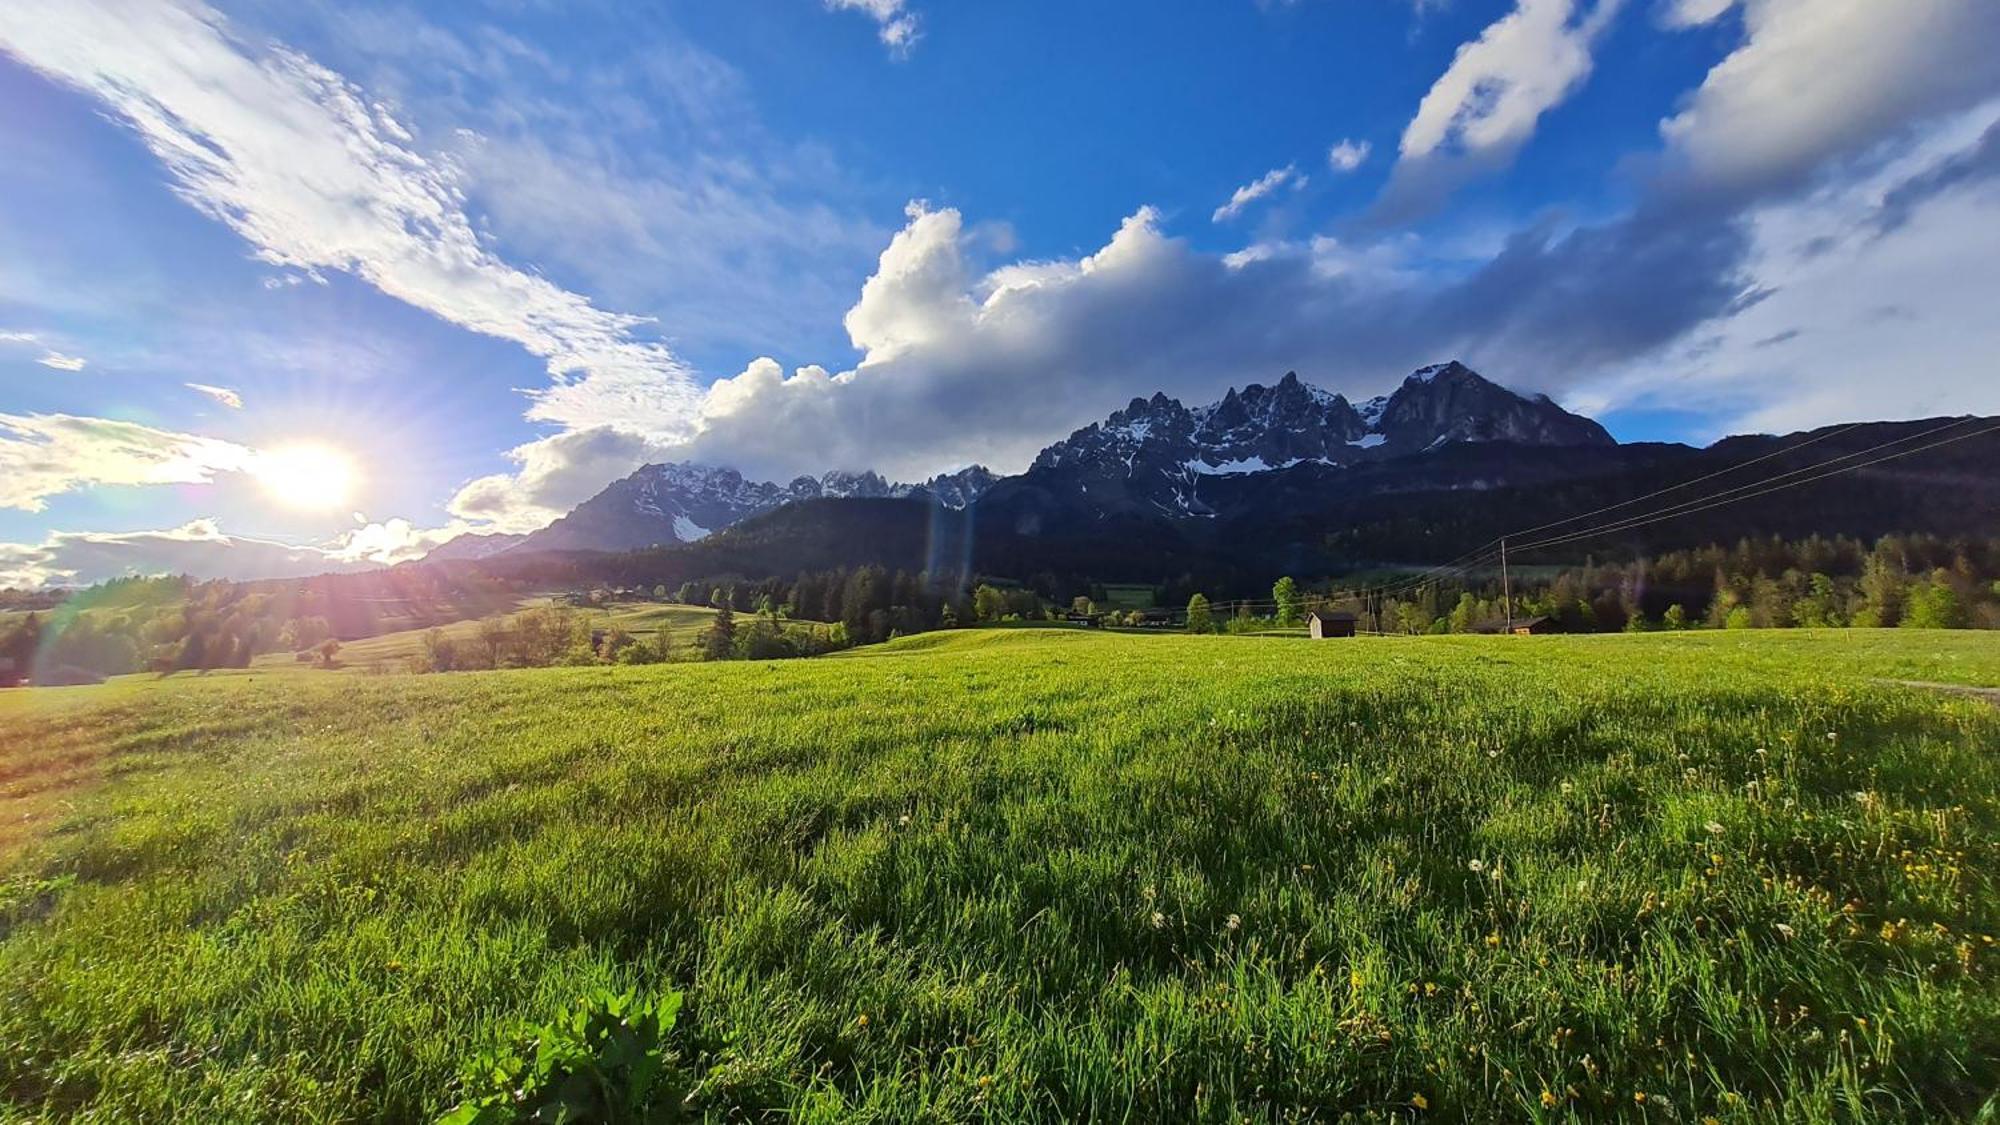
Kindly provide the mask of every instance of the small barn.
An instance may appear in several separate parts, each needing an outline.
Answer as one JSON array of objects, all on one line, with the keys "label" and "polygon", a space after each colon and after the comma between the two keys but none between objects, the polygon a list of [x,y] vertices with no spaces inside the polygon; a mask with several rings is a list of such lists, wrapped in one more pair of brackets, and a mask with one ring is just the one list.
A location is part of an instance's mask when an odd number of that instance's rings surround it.
[{"label": "small barn", "polygon": [[1512,633],[1519,636],[1549,634],[1561,632],[1560,623],[1548,616],[1535,616],[1514,623]]},{"label": "small barn", "polygon": [[1333,637],[1354,637],[1357,632],[1357,619],[1353,614],[1343,613],[1322,613],[1317,611],[1309,613],[1307,621],[1310,636],[1314,639],[1321,639]]}]

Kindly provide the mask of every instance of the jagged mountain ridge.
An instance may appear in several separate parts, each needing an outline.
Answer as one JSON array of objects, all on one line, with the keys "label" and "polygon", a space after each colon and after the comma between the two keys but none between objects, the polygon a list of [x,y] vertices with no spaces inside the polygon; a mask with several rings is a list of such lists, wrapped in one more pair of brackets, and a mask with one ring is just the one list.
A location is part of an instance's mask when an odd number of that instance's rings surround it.
[{"label": "jagged mountain ridge", "polygon": [[[1022,477],[1004,478],[1003,494],[1026,482],[1071,514],[1100,519],[1125,512],[1180,519],[1227,517],[1261,474],[1302,466],[1340,467],[1413,456],[1457,442],[1568,447],[1617,445],[1595,421],[1565,411],[1545,396],[1526,397],[1490,381],[1455,360],[1418,369],[1390,393],[1357,404],[1288,373],[1275,384],[1231,388],[1216,402],[1192,408],[1159,392],[1045,447]],[[734,469],[681,462],[644,466],[514,547],[511,551],[576,550],[616,551],[697,542],[710,534],[789,503],[818,499],[929,496],[951,510],[972,505],[1003,480],[979,465],[916,485],[894,484],[871,472],[801,476],[786,484],[748,480]]]},{"label": "jagged mountain ridge", "polygon": [[1613,446],[1616,442],[1597,422],[1568,412],[1544,396],[1522,397],[1454,361],[1418,369],[1392,393],[1354,405],[1343,396],[1303,383],[1294,371],[1269,388],[1254,383],[1213,403],[1192,409],[1163,394],[1136,400],[1101,423],[1092,423],[1042,451],[1026,475],[1052,491],[1073,491],[1088,508],[1102,515],[1131,508],[1178,518],[1218,516],[1215,480],[1315,464],[1335,467],[1411,456],[1455,442],[1501,442],[1527,446]]},{"label": "jagged mountain ridge", "polygon": [[998,478],[984,467],[976,465],[917,484],[891,483],[875,472],[830,471],[819,477],[800,476],[785,484],[749,480],[734,469],[683,462],[648,465],[615,482],[562,517],[509,549],[515,552],[562,550],[616,551],[695,542],[750,517],[793,502],[817,499],[930,497],[949,508],[961,508],[973,501]]}]

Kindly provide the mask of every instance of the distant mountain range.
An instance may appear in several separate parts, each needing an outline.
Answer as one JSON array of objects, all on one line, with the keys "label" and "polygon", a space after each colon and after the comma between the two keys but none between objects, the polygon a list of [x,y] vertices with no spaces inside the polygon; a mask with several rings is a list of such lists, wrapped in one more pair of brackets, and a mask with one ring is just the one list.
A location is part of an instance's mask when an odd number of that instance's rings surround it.
[{"label": "distant mountain range", "polygon": [[1029,471],[1042,488],[1072,489],[1081,505],[1099,514],[1136,510],[1176,518],[1225,516],[1222,498],[1240,495],[1241,488],[1221,484],[1217,478],[1248,477],[1307,464],[1336,467],[1403,458],[1457,442],[1502,442],[1526,446],[1613,446],[1615,441],[1598,423],[1565,411],[1544,396],[1526,398],[1485,379],[1456,361],[1417,370],[1393,393],[1357,405],[1287,374],[1275,385],[1230,389],[1221,400],[1192,410],[1161,394],[1142,399],[1042,450]]},{"label": "distant mountain range", "polygon": [[[1162,394],[1140,400],[1042,450],[1029,471],[1046,483],[1062,482],[1099,514],[1135,508],[1171,517],[1215,517],[1214,496],[1236,490],[1218,487],[1212,478],[1249,476],[1308,463],[1336,466],[1400,458],[1455,442],[1497,442],[1549,446],[1605,446],[1617,444],[1598,423],[1565,411],[1544,396],[1525,397],[1490,382],[1456,361],[1416,370],[1394,393],[1356,405],[1287,373],[1276,385],[1232,388],[1217,402],[1191,409]],[[930,499],[952,511],[969,506],[1002,478],[977,465],[916,484],[891,483],[875,472],[830,471],[820,477],[801,476],[786,484],[747,480],[735,469],[682,462],[643,466],[548,526],[525,537],[500,536],[462,537],[432,553],[434,558],[477,559],[505,552],[630,550],[692,542],[787,504],[820,499]]]},{"label": "distant mountain range", "polygon": [[[1017,577],[1053,572],[1121,582],[1197,574],[1253,586],[1272,573],[1320,574],[1347,567],[1443,562],[1514,530],[1638,498],[1755,460],[1758,469],[1702,489],[1718,489],[1865,452],[1887,442],[1913,443],[1945,422],[1864,423],[1787,437],[1745,436],[1702,449],[1671,443],[1619,444],[1596,422],[1565,410],[1544,396],[1522,396],[1453,362],[1418,369],[1389,394],[1356,404],[1287,374],[1275,384],[1231,388],[1219,401],[1192,408],[1162,394],[1139,400],[1045,448],[1022,475],[1000,478],[978,465],[915,485],[890,483],[874,472],[836,472],[783,484],[750,481],[731,469],[681,463],[645,466],[531,536],[455,540],[431,555],[516,573],[658,581],[677,576],[790,574],[802,569],[879,563],[916,570],[949,567]],[[2000,526],[2000,436],[1989,436],[1772,496],[1630,529],[1610,539],[1568,548],[1569,555],[1621,548],[1654,550],[1761,534],[1971,533]],[[590,553],[641,553],[591,564]]]},{"label": "distant mountain range", "polygon": [[613,551],[698,542],[714,532],[787,504],[816,499],[914,498],[931,500],[955,510],[969,504],[998,478],[978,464],[916,485],[889,482],[874,472],[829,472],[818,478],[801,476],[784,485],[746,480],[737,470],[681,462],[647,465],[611,485],[558,520],[504,549],[522,552],[591,550]]}]

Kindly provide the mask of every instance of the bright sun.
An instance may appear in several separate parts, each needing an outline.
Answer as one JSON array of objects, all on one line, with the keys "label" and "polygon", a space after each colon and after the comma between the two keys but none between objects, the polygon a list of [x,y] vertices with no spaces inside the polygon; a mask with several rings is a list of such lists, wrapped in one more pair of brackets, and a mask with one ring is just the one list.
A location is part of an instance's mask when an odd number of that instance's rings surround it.
[{"label": "bright sun", "polygon": [[349,501],[355,482],[355,471],[352,461],[343,453],[326,445],[314,443],[293,443],[262,451],[257,456],[251,472],[272,497],[286,506],[306,510],[328,510],[345,506]]}]

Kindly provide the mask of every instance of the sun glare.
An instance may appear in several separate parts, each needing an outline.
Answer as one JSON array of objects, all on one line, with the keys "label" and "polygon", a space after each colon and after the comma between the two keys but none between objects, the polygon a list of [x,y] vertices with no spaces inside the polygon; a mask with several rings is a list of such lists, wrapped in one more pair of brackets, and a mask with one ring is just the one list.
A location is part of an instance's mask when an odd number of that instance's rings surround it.
[{"label": "sun glare", "polygon": [[277,501],[289,507],[305,510],[330,510],[348,505],[357,476],[351,459],[341,452],[325,445],[314,443],[297,443],[277,447],[258,454],[252,472],[263,488]]}]

